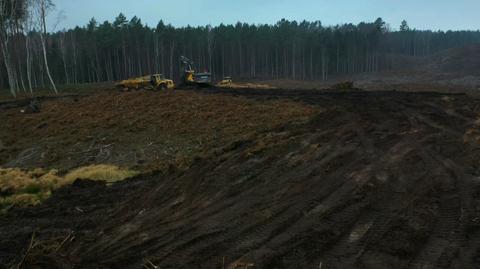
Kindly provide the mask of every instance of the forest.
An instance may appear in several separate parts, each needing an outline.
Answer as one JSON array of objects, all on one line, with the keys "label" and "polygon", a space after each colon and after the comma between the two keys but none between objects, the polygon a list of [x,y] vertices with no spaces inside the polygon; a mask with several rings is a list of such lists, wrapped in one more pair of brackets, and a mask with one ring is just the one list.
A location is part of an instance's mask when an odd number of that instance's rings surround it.
[{"label": "forest", "polygon": [[179,59],[182,54],[194,60],[199,71],[211,71],[214,79],[230,76],[237,78],[285,78],[297,80],[327,80],[333,76],[369,72],[377,72],[395,69],[403,56],[421,57],[428,56],[445,49],[480,42],[480,31],[438,31],[416,30],[403,21],[398,30],[390,27],[381,17],[372,22],[363,22],[356,25],[350,23],[332,26],[323,25],[321,21],[291,21],[283,19],[273,25],[238,23],[233,25],[173,27],[160,19],[156,27],[146,26],[139,17],[128,18],[121,13],[112,21],[99,22],[93,18],[86,25],[59,31],[50,31],[47,27],[46,19],[49,12],[54,12],[54,3],[49,0],[4,0],[0,8],[1,54],[3,61],[0,71],[0,88],[9,89],[13,95],[20,91],[30,92],[34,89],[49,87],[56,91],[56,84],[73,84],[112,81],[153,73],[162,73],[173,79],[178,79],[181,73]]}]

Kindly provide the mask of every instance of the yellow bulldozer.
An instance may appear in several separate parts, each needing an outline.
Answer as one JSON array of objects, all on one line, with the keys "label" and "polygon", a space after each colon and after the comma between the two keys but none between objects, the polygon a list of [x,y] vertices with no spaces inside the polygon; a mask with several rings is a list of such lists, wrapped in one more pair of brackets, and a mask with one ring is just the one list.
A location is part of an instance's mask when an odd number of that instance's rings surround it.
[{"label": "yellow bulldozer", "polygon": [[176,87],[172,79],[168,79],[162,74],[155,74],[141,77],[124,80],[116,84],[115,86],[125,91],[134,90],[142,90],[140,89],[149,90],[163,90],[172,89]]},{"label": "yellow bulldozer", "polygon": [[228,76],[224,78],[224,79],[219,82],[218,82],[217,86],[224,87],[229,86],[233,84],[233,82],[231,77]]}]

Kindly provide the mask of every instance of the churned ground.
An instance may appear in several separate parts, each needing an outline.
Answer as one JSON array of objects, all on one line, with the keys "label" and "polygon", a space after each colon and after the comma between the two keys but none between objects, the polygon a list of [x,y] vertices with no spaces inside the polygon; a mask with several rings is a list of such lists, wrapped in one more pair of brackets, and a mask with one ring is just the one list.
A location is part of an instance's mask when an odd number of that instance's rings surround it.
[{"label": "churned ground", "polygon": [[0,111],[0,165],[11,167],[33,168],[44,167],[59,169],[69,169],[84,165],[109,163],[124,166],[139,166],[143,169],[157,169],[171,164],[181,166],[187,165],[192,159],[231,142],[289,121],[301,121],[312,115],[317,108],[306,106],[287,100],[260,102],[245,98],[235,98],[229,95],[205,94],[189,91],[152,92],[144,91],[122,93],[114,91],[104,91],[84,97],[73,96],[42,102],[40,114],[20,114],[21,107],[13,107]]},{"label": "churned ground", "polygon": [[[34,208],[13,209],[0,217],[0,262],[5,268],[18,264],[26,268],[196,268],[233,268],[240,264],[253,264],[259,268],[474,268],[480,261],[480,100],[474,96],[426,92],[330,92],[310,90],[252,89],[210,89],[197,92],[180,90],[173,93],[104,93],[75,100],[45,102],[40,114],[17,117],[13,108],[2,114],[2,123],[9,127],[2,137],[7,146],[14,144],[19,148],[2,150],[2,164],[32,167],[37,165],[71,167],[101,162],[129,164],[151,172],[112,185],[97,181],[79,180],[54,192],[51,198]],[[41,163],[18,157],[30,145],[31,154],[41,154],[48,148],[47,156]],[[12,136],[14,123],[25,127]],[[165,160],[171,160],[169,169],[159,169]],[[40,141],[39,146],[27,142],[35,137]],[[124,158],[133,151],[135,158]]]}]

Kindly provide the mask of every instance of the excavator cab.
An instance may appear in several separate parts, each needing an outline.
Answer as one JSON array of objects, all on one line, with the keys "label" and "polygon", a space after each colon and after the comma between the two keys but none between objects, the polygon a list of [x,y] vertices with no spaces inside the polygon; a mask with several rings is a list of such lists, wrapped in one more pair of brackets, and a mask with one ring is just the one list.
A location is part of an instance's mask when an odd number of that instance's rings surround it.
[{"label": "excavator cab", "polygon": [[166,78],[165,75],[161,74],[155,74],[151,76],[151,82],[152,86],[156,89],[164,90],[169,89],[173,89],[175,86],[174,82],[171,80]]},{"label": "excavator cab", "polygon": [[211,73],[206,72],[204,73],[199,73],[195,74],[194,79],[194,81],[197,85],[202,86],[209,86],[211,83]]},{"label": "excavator cab", "polygon": [[166,79],[164,75],[162,74],[153,74],[155,75],[151,75],[151,84],[154,86],[158,85],[162,81]]}]

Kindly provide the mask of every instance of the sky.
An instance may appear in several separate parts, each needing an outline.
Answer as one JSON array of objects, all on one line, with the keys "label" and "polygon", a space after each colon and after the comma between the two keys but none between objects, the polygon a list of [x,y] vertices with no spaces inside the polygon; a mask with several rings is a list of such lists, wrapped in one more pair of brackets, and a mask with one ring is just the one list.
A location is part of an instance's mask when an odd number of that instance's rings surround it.
[{"label": "sky", "polygon": [[323,25],[334,25],[344,23],[352,23],[356,24],[362,21],[372,22],[379,17],[383,18],[393,29],[398,29],[402,20],[406,19],[411,28],[437,30],[480,30],[480,0],[53,0],[56,6],[49,16],[50,31],[54,31],[72,28],[76,26],[84,26],[93,16],[99,23],[107,20],[112,21],[122,11],[129,19],[135,15],[150,26],[156,26],[160,19],[177,27],[190,25],[194,26],[205,25],[233,24],[239,21],[258,24],[273,24],[283,18],[290,20],[321,21]]}]

